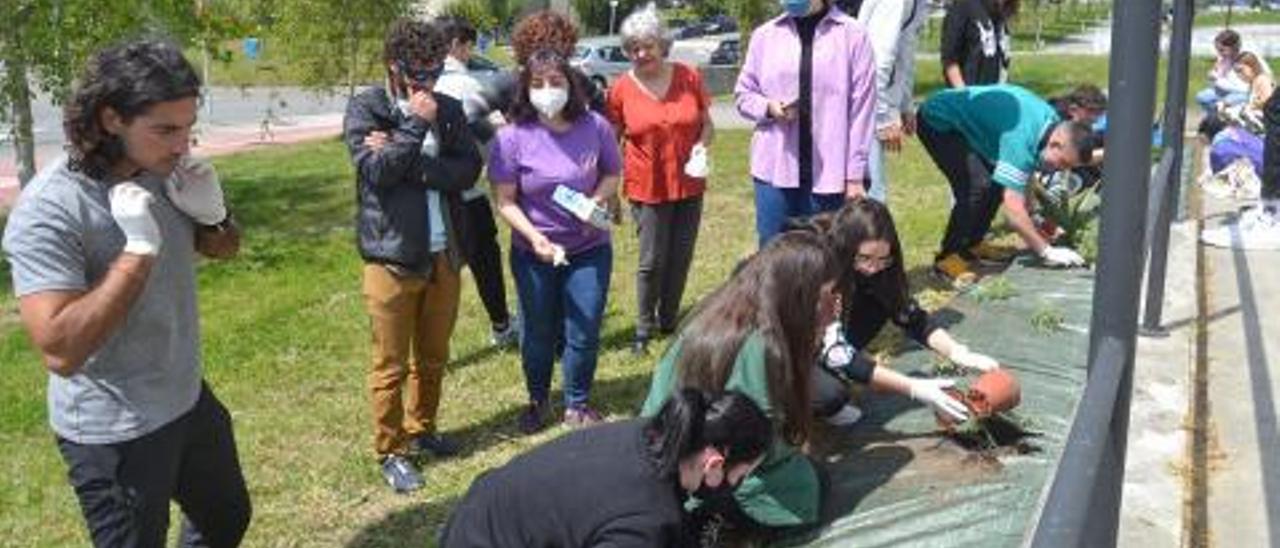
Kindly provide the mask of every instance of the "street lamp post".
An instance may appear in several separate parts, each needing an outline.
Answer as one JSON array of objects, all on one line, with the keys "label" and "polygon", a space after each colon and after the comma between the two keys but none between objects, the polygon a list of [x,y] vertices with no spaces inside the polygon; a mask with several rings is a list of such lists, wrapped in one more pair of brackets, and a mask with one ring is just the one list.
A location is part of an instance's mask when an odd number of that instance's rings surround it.
[{"label": "street lamp post", "polygon": [[614,33],[616,14],[616,10],[620,0],[609,0],[610,9],[611,9],[609,29],[609,35],[613,35]]}]

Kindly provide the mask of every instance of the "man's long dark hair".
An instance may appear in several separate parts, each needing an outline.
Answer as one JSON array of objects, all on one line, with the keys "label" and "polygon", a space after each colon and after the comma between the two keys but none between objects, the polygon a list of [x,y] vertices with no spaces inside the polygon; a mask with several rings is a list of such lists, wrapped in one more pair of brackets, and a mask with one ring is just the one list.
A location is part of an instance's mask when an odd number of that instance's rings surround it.
[{"label": "man's long dark hair", "polygon": [[100,51],[92,57],[74,86],[70,97],[63,109],[63,127],[68,142],[69,168],[97,179],[103,179],[115,165],[125,158],[126,150],[120,138],[107,132],[102,124],[102,111],[109,106],[128,124],[157,104],[199,96],[201,83],[198,76],[179,48],[169,42],[156,39],[143,39],[120,44]]},{"label": "man's long dark hair", "polygon": [[820,329],[817,311],[822,286],[836,279],[836,263],[822,236],[804,232],[791,232],[778,236],[752,257],[718,290],[706,298],[682,332],[677,366],[678,386],[714,391],[724,389],[736,363],[739,351],[749,336],[757,332],[763,339],[770,400],[781,422],[783,438],[796,446],[807,440],[810,427],[810,375]]},{"label": "man's long dark hair", "polygon": [[661,476],[674,476],[678,474],[680,461],[707,447],[716,448],[725,457],[725,468],[755,460],[769,448],[773,438],[772,424],[762,410],[749,397],[734,391],[716,393],[690,389],[682,389],[673,394],[646,426],[647,449]]}]

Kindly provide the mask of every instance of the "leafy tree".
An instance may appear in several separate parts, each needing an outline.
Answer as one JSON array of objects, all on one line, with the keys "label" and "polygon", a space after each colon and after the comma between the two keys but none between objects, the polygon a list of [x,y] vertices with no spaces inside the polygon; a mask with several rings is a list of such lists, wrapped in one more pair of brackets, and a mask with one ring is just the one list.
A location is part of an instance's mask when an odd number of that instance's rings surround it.
[{"label": "leafy tree", "polygon": [[468,21],[477,30],[491,29],[497,25],[498,19],[490,10],[489,2],[482,0],[457,0],[445,6],[443,13],[452,16],[459,17]]},{"label": "leafy tree", "polygon": [[[606,0],[573,0],[572,5],[584,30],[584,34],[603,34],[609,32],[611,11],[610,2]],[[619,0],[614,21],[615,32],[623,19],[634,10],[646,4],[649,0]]]},{"label": "leafy tree", "polygon": [[273,38],[284,59],[299,76],[303,84],[310,87],[323,88],[345,83],[348,95],[353,95],[360,76],[381,63],[381,46],[387,28],[393,20],[409,12],[410,0],[290,0],[277,2],[275,13],[270,16],[272,23],[269,33]]},{"label": "leafy tree", "polygon": [[0,85],[0,121],[11,123],[20,181],[25,184],[35,173],[32,102],[37,93],[47,93],[56,104],[65,99],[73,79],[82,68],[88,56],[104,46],[130,38],[147,34],[166,37],[183,46],[190,46],[198,42],[216,47],[219,35],[235,27],[234,21],[224,11],[189,0],[1,0],[0,6]]}]

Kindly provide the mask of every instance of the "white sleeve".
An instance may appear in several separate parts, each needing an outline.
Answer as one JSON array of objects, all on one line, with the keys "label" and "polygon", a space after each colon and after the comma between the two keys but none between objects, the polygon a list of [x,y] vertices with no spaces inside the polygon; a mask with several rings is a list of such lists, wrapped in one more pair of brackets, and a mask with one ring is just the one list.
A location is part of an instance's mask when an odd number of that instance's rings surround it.
[{"label": "white sleeve", "polygon": [[875,110],[875,124],[877,129],[899,122],[899,99],[892,94],[891,87],[898,51],[906,0],[865,0],[859,10],[858,19],[866,28],[870,39],[875,63],[877,98]]},{"label": "white sleeve", "polygon": [[908,17],[913,17],[900,34],[894,85],[892,95],[896,100],[897,110],[903,114],[914,113],[914,86],[916,75],[916,54],[921,33],[929,16],[928,0],[907,0],[915,4],[914,12],[909,12]]}]

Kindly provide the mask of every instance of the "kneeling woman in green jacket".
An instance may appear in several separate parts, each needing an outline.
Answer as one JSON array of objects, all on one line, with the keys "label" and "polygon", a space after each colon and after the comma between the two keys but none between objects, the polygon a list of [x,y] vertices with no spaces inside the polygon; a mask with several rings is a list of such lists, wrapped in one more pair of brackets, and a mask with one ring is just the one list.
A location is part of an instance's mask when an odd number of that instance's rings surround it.
[{"label": "kneeling woman in green jacket", "polygon": [[756,470],[730,496],[702,502],[712,511],[746,529],[767,531],[815,524],[819,518],[820,482],[814,464],[799,451],[808,439],[813,414],[810,407],[810,377],[823,326],[834,318],[836,311],[835,282],[837,275],[836,261],[819,234],[796,232],[779,235],[751,258],[719,290],[707,297],[658,365],[641,415],[654,416],[676,389],[736,390],[750,397],[770,416],[778,432],[772,447]]}]

